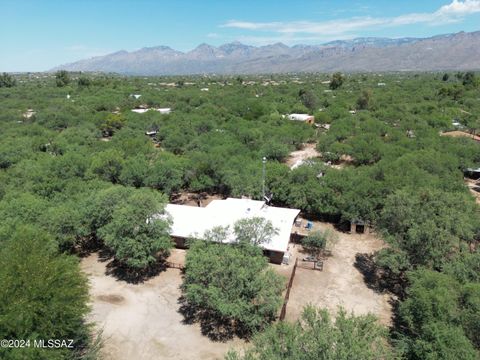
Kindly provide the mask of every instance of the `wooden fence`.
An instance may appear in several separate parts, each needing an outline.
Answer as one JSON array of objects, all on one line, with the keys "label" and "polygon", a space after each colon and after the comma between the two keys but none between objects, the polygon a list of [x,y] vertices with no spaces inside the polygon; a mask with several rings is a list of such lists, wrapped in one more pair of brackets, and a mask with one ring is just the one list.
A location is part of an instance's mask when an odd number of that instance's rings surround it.
[{"label": "wooden fence", "polygon": [[296,260],[288,283],[286,292],[284,300],[280,314],[279,320],[282,321],[285,319],[286,314],[286,310],[289,298],[291,287],[292,287],[298,262],[298,257]]}]

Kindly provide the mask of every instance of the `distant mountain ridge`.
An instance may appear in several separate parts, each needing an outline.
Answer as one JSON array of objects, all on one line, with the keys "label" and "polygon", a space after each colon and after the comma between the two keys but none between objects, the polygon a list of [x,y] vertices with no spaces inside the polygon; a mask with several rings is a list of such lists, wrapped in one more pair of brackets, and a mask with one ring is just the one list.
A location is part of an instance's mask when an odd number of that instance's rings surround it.
[{"label": "distant mountain ridge", "polygon": [[389,71],[480,70],[480,31],[468,33],[464,32],[436,36],[428,38],[400,38],[396,39],[371,37],[333,41],[320,45],[298,45],[290,46],[280,43],[257,47],[234,42],[215,47],[204,43],[187,52],[178,51],[166,46],[147,47],[131,52],[123,50],[110,54],[59,66],[51,70],[110,72],[132,75],[180,75],[210,73],[225,74],[244,74],[267,73],[348,71],[352,72]]}]

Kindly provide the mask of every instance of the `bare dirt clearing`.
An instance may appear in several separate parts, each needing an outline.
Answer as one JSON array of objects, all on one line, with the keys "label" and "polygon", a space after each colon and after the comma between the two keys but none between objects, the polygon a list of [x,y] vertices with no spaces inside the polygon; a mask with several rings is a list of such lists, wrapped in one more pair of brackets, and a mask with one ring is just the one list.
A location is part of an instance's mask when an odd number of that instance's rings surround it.
[{"label": "bare dirt clearing", "polygon": [[471,134],[467,132],[460,131],[456,130],[458,131],[450,131],[442,133],[441,132],[441,136],[460,137],[465,137],[473,139],[477,141],[480,141],[480,136]]},{"label": "bare dirt clearing", "polygon": [[168,269],[157,276],[141,284],[130,284],[105,275],[107,262],[101,262],[96,252],[82,260],[81,267],[88,276],[90,281],[90,290],[92,310],[88,319],[96,323],[96,329],[103,331],[104,346],[102,353],[104,360],[157,359],[223,359],[224,355],[230,348],[239,346],[244,343],[238,339],[224,343],[214,342],[201,334],[200,324],[187,325],[182,322],[184,318],[178,311],[180,306],[177,302],[181,293],[179,287],[182,281],[180,271],[176,269]]},{"label": "bare dirt clearing", "polygon": [[472,195],[475,197],[477,205],[478,204],[480,204],[480,182],[475,180],[467,179],[465,179],[465,182],[469,189]]},{"label": "bare dirt clearing", "polygon": [[[286,314],[286,320],[293,321],[299,317],[304,306],[310,304],[335,311],[338,306],[343,306],[348,312],[352,312],[358,315],[372,313],[378,317],[385,326],[390,324],[392,311],[390,303],[390,295],[377,293],[365,284],[363,276],[354,266],[356,253],[370,253],[382,248],[385,244],[372,234],[347,234],[336,231],[339,240],[332,246],[332,256],[325,259],[323,271],[305,269],[300,266],[301,261],[305,254],[301,253],[301,245],[291,249],[294,262],[295,256],[299,258],[299,263],[291,291]],[[324,230],[328,228],[334,230],[330,224],[316,223],[314,228]]]},{"label": "bare dirt clearing", "polygon": [[302,150],[295,151],[291,153],[290,154],[289,158],[286,160],[286,164],[292,169],[293,169],[303,164],[305,160],[318,157],[321,155],[316,149],[316,144],[304,144],[304,146]]}]

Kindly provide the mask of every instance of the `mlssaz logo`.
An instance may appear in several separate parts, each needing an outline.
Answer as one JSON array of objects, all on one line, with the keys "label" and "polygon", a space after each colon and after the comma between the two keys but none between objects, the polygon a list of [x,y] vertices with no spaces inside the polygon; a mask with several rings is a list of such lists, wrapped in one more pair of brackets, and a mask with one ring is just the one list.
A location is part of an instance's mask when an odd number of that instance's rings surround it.
[{"label": "mlssaz logo", "polygon": [[74,348],[73,343],[73,339],[68,339],[64,340],[60,339],[50,339],[46,340],[42,339],[40,340],[34,340],[34,347],[39,348],[52,348],[56,349],[61,348],[67,348],[72,349]]}]

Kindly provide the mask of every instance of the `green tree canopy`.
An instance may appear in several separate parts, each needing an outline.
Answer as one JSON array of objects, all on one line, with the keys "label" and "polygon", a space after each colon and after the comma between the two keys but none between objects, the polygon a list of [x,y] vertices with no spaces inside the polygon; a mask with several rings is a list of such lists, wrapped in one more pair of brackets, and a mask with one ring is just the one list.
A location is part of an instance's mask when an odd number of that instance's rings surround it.
[{"label": "green tree canopy", "polygon": [[209,314],[239,333],[248,334],[261,329],[276,318],[281,301],[281,295],[283,287],[283,279],[268,267],[267,258],[264,257],[260,248],[249,244],[233,245],[198,240],[193,242],[187,254],[183,290],[187,302],[204,314]]},{"label": "green tree canopy", "polygon": [[318,309],[309,306],[304,309],[301,319],[295,323],[282,322],[272,325],[263,332],[255,336],[253,340],[253,346],[245,351],[243,355],[233,351],[227,354],[226,360],[294,360],[327,360],[331,359],[340,360],[359,359],[363,360],[390,359],[398,358],[387,343],[387,330],[378,325],[376,319],[373,315],[359,316],[348,315],[342,308],[334,318],[324,309]]},{"label": "green tree canopy", "polygon": [[452,193],[448,193],[436,190],[427,190],[412,193],[401,189],[387,198],[380,219],[380,226],[386,230],[387,240],[407,253],[411,264],[438,267],[444,262],[448,255],[456,252],[462,247],[462,243],[472,242],[479,228],[478,210],[473,200],[467,195]]},{"label": "green tree canopy", "polygon": [[63,87],[69,84],[70,82],[70,77],[67,71],[65,70],[60,70],[55,73],[55,78],[57,87]]},{"label": "green tree canopy", "polygon": [[342,73],[338,72],[337,72],[332,75],[329,86],[330,86],[330,89],[335,90],[342,86],[342,85],[344,81],[344,77]]},{"label": "green tree canopy", "polygon": [[98,236],[104,240],[106,245],[114,251],[116,259],[122,263],[133,269],[145,269],[159,260],[163,259],[169,255],[169,251],[173,245],[169,235],[169,225],[168,221],[162,218],[156,218],[156,215],[162,215],[166,201],[165,197],[153,190],[147,189],[128,190],[127,197],[121,200],[118,205],[113,208],[110,221],[102,227],[98,229]]},{"label": "green tree canopy", "polygon": [[0,251],[0,281],[2,288],[0,295],[0,338],[5,339],[30,339],[32,343],[30,349],[18,349],[11,351],[7,348],[0,348],[0,358],[5,359],[60,359],[73,358],[72,350],[66,349],[49,350],[33,348],[33,340],[46,339],[73,339],[76,352],[80,353],[88,344],[89,333],[84,318],[87,313],[88,289],[86,277],[81,273],[77,259],[71,256],[57,254],[56,245],[49,235],[37,228],[20,226],[12,235]]},{"label": "green tree canopy", "polygon": [[16,85],[16,81],[14,77],[9,74],[5,72],[4,71],[1,75],[0,73],[0,88],[5,87],[10,88]]},{"label": "green tree canopy", "polygon": [[279,230],[273,226],[271,221],[261,217],[253,217],[251,218],[246,218],[238,220],[234,225],[234,232],[236,239],[239,243],[248,243],[254,245],[259,245],[270,242],[273,236],[277,235]]},{"label": "green tree canopy", "polygon": [[310,233],[302,239],[302,245],[312,254],[318,256],[322,250],[326,250],[327,244],[335,242],[338,239],[335,233],[329,229],[328,229],[324,231],[314,231]]}]

